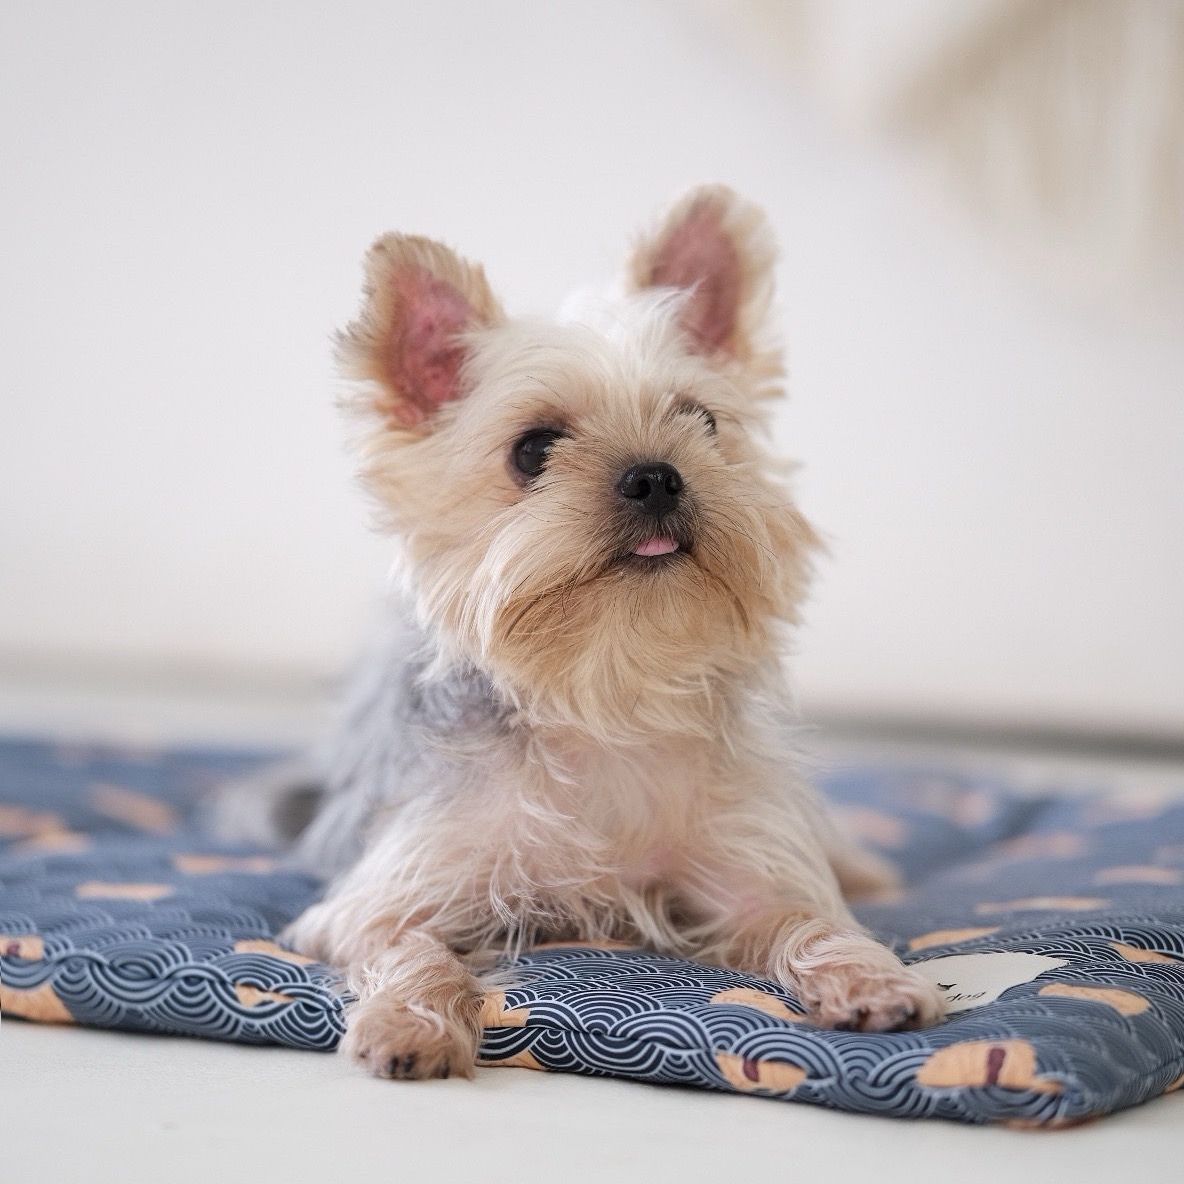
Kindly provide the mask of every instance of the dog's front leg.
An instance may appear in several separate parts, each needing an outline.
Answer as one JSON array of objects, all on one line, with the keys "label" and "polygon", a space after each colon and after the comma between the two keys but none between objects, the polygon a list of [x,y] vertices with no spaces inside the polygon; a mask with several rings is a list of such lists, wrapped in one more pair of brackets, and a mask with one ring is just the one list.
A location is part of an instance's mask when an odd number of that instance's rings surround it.
[{"label": "dog's front leg", "polygon": [[797,993],[813,1021],[823,1026],[850,1030],[885,1031],[924,1026],[937,1021],[943,1014],[943,997],[933,984],[900,961],[893,952],[867,935],[849,915],[820,915],[785,901],[733,919],[734,929],[725,946],[724,962],[772,978]]},{"label": "dog's front leg", "polygon": [[358,999],[349,1009],[341,1050],[379,1077],[411,1079],[473,1075],[480,1035],[481,989],[471,972],[447,946],[424,930],[408,930],[392,945],[349,966],[349,986]]},{"label": "dog's front leg", "polygon": [[936,987],[865,932],[847,909],[830,868],[821,858],[813,859],[801,851],[803,871],[799,877],[766,878],[737,872],[737,863],[721,866],[694,885],[695,905],[707,915],[707,936],[701,956],[728,966],[771,978],[797,994],[813,1021],[825,1027],[878,1031],[924,1026],[942,1018],[943,999]]},{"label": "dog's front leg", "polygon": [[307,909],[281,936],[302,953],[344,969],[356,1002],[349,1006],[341,1050],[380,1077],[418,1078],[473,1075],[480,1032],[481,988],[468,968],[446,943],[447,927],[437,911],[425,910],[404,881],[384,873],[384,867],[400,866],[399,854],[386,852],[380,843],[320,902]]}]

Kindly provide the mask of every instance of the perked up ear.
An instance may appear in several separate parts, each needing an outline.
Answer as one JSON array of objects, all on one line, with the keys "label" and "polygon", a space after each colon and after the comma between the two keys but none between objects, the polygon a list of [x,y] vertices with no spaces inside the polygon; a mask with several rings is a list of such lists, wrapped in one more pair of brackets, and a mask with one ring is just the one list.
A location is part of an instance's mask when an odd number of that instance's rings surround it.
[{"label": "perked up ear", "polygon": [[426,425],[440,406],[461,396],[462,367],[466,356],[465,332],[498,323],[504,317],[479,265],[470,264],[440,243],[425,238],[392,234],[380,238],[371,248],[365,260],[364,306],[357,320],[338,336],[339,357],[343,372],[350,378],[371,381],[377,393],[373,408],[394,427],[414,428]]},{"label": "perked up ear", "polygon": [[772,234],[763,212],[723,185],[697,187],[681,199],[668,214],[657,231],[640,242],[630,263],[630,281],[636,290],[664,287],[690,291],[679,320],[692,345],[705,355],[721,355],[744,361],[751,360],[771,298],[776,254]]}]

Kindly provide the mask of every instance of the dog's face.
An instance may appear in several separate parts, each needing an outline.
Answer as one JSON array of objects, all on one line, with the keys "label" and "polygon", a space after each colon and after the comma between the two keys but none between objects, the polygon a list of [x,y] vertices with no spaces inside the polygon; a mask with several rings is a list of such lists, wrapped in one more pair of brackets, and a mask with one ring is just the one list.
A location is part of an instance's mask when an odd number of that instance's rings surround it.
[{"label": "dog's face", "polygon": [[632,257],[629,295],[587,320],[557,324],[507,320],[478,269],[432,241],[393,235],[370,250],[364,313],[341,339],[346,373],[366,382],[364,407],[377,418],[368,439],[365,477],[389,528],[401,538],[408,588],[444,659],[477,665],[511,701],[536,720],[621,739],[641,731],[703,732],[710,727],[702,706],[771,657],[778,624],[793,620],[805,584],[814,536],[757,441],[766,397],[779,393],[780,357],[761,344],[774,259],[763,218],[725,189],[691,193]]}]

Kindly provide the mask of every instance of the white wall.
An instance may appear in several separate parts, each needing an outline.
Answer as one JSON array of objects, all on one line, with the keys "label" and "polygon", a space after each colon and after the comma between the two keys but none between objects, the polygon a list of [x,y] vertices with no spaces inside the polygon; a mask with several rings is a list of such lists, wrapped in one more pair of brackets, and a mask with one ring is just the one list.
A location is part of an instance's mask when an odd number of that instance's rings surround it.
[{"label": "white wall", "polygon": [[58,663],[284,675],[332,671],[360,636],[384,577],[386,547],[367,533],[332,401],[328,333],[354,311],[360,252],[377,232],[398,226],[442,237],[481,259],[511,309],[551,309],[570,285],[610,276],[635,225],[683,186],[723,178],[766,205],[784,241],[783,299],[794,392],[777,431],[802,460],[801,501],[833,543],[800,646],[800,678],[806,702],[903,713],[915,711],[1184,730],[1184,539],[1184,336],[1173,321],[1121,319],[1057,298],[919,191],[894,155],[843,140],[778,80],[678,4],[600,0],[596,4],[374,3],[9,6],[0,22],[0,400],[0,665],[10,672]]}]

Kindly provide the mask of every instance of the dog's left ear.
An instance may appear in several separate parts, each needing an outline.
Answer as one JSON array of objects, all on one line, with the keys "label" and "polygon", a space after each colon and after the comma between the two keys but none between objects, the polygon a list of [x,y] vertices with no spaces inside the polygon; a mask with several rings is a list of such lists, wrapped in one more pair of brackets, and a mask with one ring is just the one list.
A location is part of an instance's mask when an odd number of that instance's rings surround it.
[{"label": "dog's left ear", "polygon": [[769,309],[776,252],[770,228],[762,211],[723,185],[699,187],[686,195],[668,213],[657,230],[638,245],[631,260],[629,280],[635,289],[672,288],[689,292],[680,314],[680,324],[694,348],[706,355],[749,361],[757,348],[755,344]]},{"label": "dog's left ear", "polygon": [[391,233],[376,241],[366,256],[364,298],[361,314],[338,338],[340,366],[348,377],[371,382],[374,393],[373,408],[392,428],[428,430],[439,407],[463,396],[464,367],[469,347],[467,333],[499,323],[504,316],[480,266],[469,262],[442,244],[426,238]]}]

